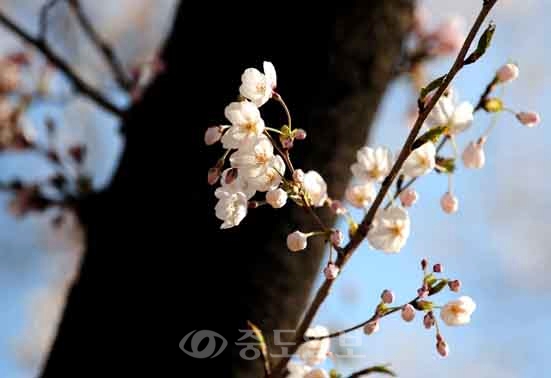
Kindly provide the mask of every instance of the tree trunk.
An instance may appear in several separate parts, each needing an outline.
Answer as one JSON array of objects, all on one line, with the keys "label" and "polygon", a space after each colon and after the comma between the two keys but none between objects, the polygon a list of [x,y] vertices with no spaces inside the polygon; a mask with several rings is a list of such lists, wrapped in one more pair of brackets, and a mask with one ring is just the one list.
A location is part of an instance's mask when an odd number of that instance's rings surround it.
[{"label": "tree trunk", "polygon": [[[313,223],[302,210],[290,205],[281,210],[262,208],[251,211],[241,226],[230,230],[218,231],[220,222],[215,218],[213,189],[206,184],[206,172],[222,154],[221,147],[204,147],[203,134],[207,126],[223,122],[223,107],[236,98],[241,72],[249,66],[261,67],[262,60],[272,60],[279,74],[278,89],[291,108],[294,126],[308,130],[308,139],[295,142],[294,162],[305,170],[316,169],[327,179],[331,197],[341,198],[349,177],[349,166],[355,159],[355,151],[365,143],[368,131],[401,52],[402,43],[411,22],[412,0],[354,0],[315,6],[315,10],[287,0],[270,3],[270,11],[259,9],[259,2],[224,3],[182,2],[163,54],[168,69],[152,84],[142,101],[130,110],[124,124],[126,147],[116,175],[107,189],[83,201],[78,213],[87,233],[87,246],[79,278],[72,287],[53,348],[43,370],[43,377],[78,377],[92,373],[156,376],[179,376],[199,368],[202,376],[227,376],[227,364],[231,359],[233,377],[261,377],[261,362],[242,360],[235,342],[250,319],[263,330],[271,344],[274,329],[294,329],[306,305],[314,281],[321,273],[322,245],[314,242],[305,253],[291,254],[285,247],[285,236],[294,229],[313,230]],[[227,339],[230,346],[214,360],[191,359],[177,346],[185,334],[198,329],[213,330]],[[279,127],[286,121],[278,106],[268,103],[262,111],[270,126]],[[332,216],[322,213],[329,223]]]}]

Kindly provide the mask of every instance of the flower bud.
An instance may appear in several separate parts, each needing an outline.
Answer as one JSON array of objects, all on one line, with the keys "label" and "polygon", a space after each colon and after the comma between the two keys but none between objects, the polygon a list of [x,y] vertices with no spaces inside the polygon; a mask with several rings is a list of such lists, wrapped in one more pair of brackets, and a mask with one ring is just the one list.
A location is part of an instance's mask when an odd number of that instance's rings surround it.
[{"label": "flower bud", "polygon": [[424,298],[428,297],[429,293],[429,289],[428,291],[426,287],[422,287],[417,290],[417,294],[419,298]]},{"label": "flower bud", "polygon": [[266,202],[274,208],[280,208],[284,206],[286,204],[288,197],[287,193],[282,189],[281,188],[277,188],[275,189],[267,192],[266,195]]},{"label": "flower bud", "polygon": [[381,297],[382,301],[386,304],[391,304],[394,302],[395,298],[395,296],[393,292],[389,290],[384,290],[381,295]]},{"label": "flower bud", "polygon": [[379,322],[378,320],[375,320],[368,323],[364,326],[363,330],[366,335],[370,335],[377,332],[380,329]]},{"label": "flower bud", "polygon": [[427,313],[426,313],[423,319],[424,328],[429,329],[435,325],[435,320],[434,315],[432,311],[431,311]]},{"label": "flower bud", "polygon": [[306,139],[307,135],[306,131],[302,129],[297,129],[293,131],[294,135],[294,138],[298,140],[302,140]]},{"label": "flower bud", "polygon": [[539,124],[541,120],[539,114],[535,112],[520,112],[516,114],[516,118],[524,125],[531,128]]},{"label": "flower bud", "polygon": [[448,284],[449,287],[452,292],[459,292],[461,288],[461,281],[457,280],[451,280],[453,281],[449,281]]},{"label": "flower bud", "polygon": [[293,146],[293,140],[290,138],[284,137],[286,138],[280,138],[281,143],[283,148],[287,150],[292,148]]},{"label": "flower bud", "polygon": [[483,147],[485,140],[481,138],[477,142],[471,141],[465,149],[462,155],[462,159],[465,167],[475,169],[479,169],[483,167],[485,163],[485,153]]},{"label": "flower bud", "polygon": [[507,83],[513,81],[517,79],[519,75],[519,69],[517,65],[512,63],[508,63],[501,67],[497,72],[496,76],[497,80],[501,83]]},{"label": "flower bud", "polygon": [[438,263],[433,266],[433,272],[436,273],[441,273],[443,272],[443,268],[442,264]]},{"label": "flower bud", "polygon": [[343,243],[344,237],[343,233],[339,230],[333,230],[331,234],[331,241],[333,245],[337,247],[341,245]]},{"label": "flower bud", "polygon": [[403,306],[401,313],[402,319],[407,322],[411,322],[415,317],[415,311],[414,307],[410,304],[405,304],[407,305]]},{"label": "flower bud", "polygon": [[219,126],[212,126],[214,127],[209,127],[206,131],[204,137],[204,141],[206,145],[212,145],[219,141],[221,139],[222,133],[222,128]]},{"label": "flower bud", "polygon": [[458,205],[459,203],[457,197],[455,197],[452,193],[448,192],[446,192],[442,197],[440,202],[442,210],[446,213],[449,214],[455,213],[458,209]]},{"label": "flower bud", "polygon": [[426,269],[428,265],[428,260],[424,258],[424,259],[421,260],[421,267],[423,270],[427,270]]},{"label": "flower bud", "polygon": [[215,185],[218,180],[219,179],[221,174],[221,170],[217,167],[213,167],[208,170],[207,182],[208,180],[209,185]]},{"label": "flower bud", "polygon": [[436,348],[439,354],[443,357],[447,357],[449,354],[449,348],[445,340],[441,339],[442,340],[437,341]]},{"label": "flower bud", "polygon": [[402,192],[399,197],[401,202],[402,206],[406,207],[410,207],[416,203],[418,199],[418,194],[414,189],[408,188],[403,191]]},{"label": "flower bud", "polygon": [[304,171],[300,169],[296,169],[293,174],[293,180],[298,183],[303,183],[305,175]]},{"label": "flower bud", "polygon": [[328,264],[324,269],[324,274],[327,280],[334,280],[338,275],[340,271],[340,269],[333,263],[328,263]]},{"label": "flower bud", "polygon": [[308,235],[297,230],[287,236],[287,248],[293,252],[297,252],[303,250],[307,247],[307,243]]}]

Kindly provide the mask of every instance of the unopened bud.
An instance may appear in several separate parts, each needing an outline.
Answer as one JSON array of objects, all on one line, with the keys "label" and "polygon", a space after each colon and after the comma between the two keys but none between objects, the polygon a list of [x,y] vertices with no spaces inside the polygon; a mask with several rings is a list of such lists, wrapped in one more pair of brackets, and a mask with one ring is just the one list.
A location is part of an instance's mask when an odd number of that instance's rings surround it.
[{"label": "unopened bud", "polygon": [[370,335],[377,332],[380,329],[379,322],[378,320],[375,320],[368,323],[364,326],[363,330],[366,335]]},{"label": "unopened bud", "polygon": [[441,273],[443,272],[443,268],[442,264],[438,263],[433,266],[433,272],[436,273]]},{"label": "unopened bud", "polygon": [[204,141],[206,145],[212,145],[219,141],[221,139],[222,133],[222,128],[219,126],[212,126],[214,127],[209,127],[206,131],[204,137]]},{"label": "unopened bud", "polygon": [[328,264],[324,269],[324,274],[327,280],[334,280],[338,276],[340,269],[333,263],[328,263]]},{"label": "unopened bud", "polygon": [[462,159],[465,167],[475,169],[479,169],[483,167],[485,163],[485,154],[483,146],[486,139],[481,138],[476,142],[471,141],[465,149],[462,155]]},{"label": "unopened bud", "polygon": [[331,211],[335,214],[338,215],[342,215],[346,213],[346,208],[343,206],[341,201],[337,200],[332,200],[330,206]]},{"label": "unopened bud", "polygon": [[403,320],[407,322],[411,322],[415,317],[415,311],[414,307],[410,304],[406,304],[402,309],[401,314]]},{"label": "unopened bud", "polygon": [[401,192],[400,197],[399,197],[403,207],[410,207],[416,203],[418,199],[418,193],[414,190],[410,188],[408,188]]},{"label": "unopened bud", "polygon": [[229,185],[233,183],[238,177],[238,169],[236,168],[231,168],[227,170],[225,175],[224,176],[224,183],[227,185]]},{"label": "unopened bud", "polygon": [[389,290],[384,290],[381,295],[381,297],[382,301],[386,304],[391,304],[394,302],[395,298],[395,296],[393,292]]},{"label": "unopened bud", "polygon": [[306,139],[307,135],[306,131],[302,129],[297,129],[293,131],[294,135],[294,138],[298,140],[302,140]]},{"label": "unopened bud", "polygon": [[449,281],[448,284],[449,287],[452,292],[459,292],[461,288],[461,281],[459,280],[451,280],[453,281]]},{"label": "unopened bud", "polygon": [[449,348],[446,342],[442,339],[443,340],[438,341],[436,345],[436,348],[439,354],[443,357],[447,357],[449,354]]},{"label": "unopened bud", "polygon": [[531,128],[539,124],[541,120],[539,114],[535,112],[520,112],[516,114],[516,118],[524,125]]},{"label": "unopened bud", "polygon": [[459,203],[457,197],[455,197],[452,193],[448,192],[446,192],[442,197],[440,202],[441,206],[442,209],[445,213],[450,214],[457,212]]},{"label": "unopened bud", "polygon": [[281,138],[280,140],[283,148],[287,150],[292,148],[293,146],[293,140],[290,138],[284,137],[286,138]]},{"label": "unopened bud", "polygon": [[424,259],[421,260],[421,267],[423,270],[427,270],[426,269],[428,265],[428,260],[424,258]]},{"label": "unopened bud", "polygon": [[507,83],[513,81],[518,78],[519,74],[519,69],[517,65],[512,63],[508,63],[501,67],[497,72],[496,76],[497,80],[501,83]]},{"label": "unopened bud", "polygon": [[220,169],[216,167],[213,167],[208,170],[208,176],[207,180],[210,186],[211,185],[215,185],[220,177],[221,173],[221,171]]},{"label": "unopened bud", "polygon": [[424,315],[423,322],[425,328],[428,329],[429,329],[435,325],[435,320],[433,312],[431,311]]}]

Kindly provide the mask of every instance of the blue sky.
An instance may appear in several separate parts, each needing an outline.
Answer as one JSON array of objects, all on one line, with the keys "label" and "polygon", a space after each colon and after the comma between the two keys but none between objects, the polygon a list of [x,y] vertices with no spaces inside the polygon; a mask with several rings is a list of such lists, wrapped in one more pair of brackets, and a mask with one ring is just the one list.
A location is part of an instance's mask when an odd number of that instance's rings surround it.
[{"label": "blue sky", "polygon": [[[435,372],[444,377],[541,377],[551,366],[546,356],[551,344],[551,327],[546,320],[551,307],[551,278],[547,271],[551,263],[549,226],[551,222],[551,181],[543,174],[549,172],[547,151],[551,148],[551,131],[546,120],[551,117],[546,106],[551,100],[547,67],[551,66],[551,52],[545,44],[544,25],[551,12],[551,3],[547,0],[516,2],[503,0],[502,8],[492,15],[498,26],[494,44],[482,61],[462,72],[455,82],[461,99],[475,101],[496,68],[510,60],[517,62],[522,70],[519,80],[506,88],[504,98],[512,109],[539,110],[544,121],[538,128],[524,129],[508,114],[502,115],[486,146],[487,164],[482,171],[469,171],[461,167],[455,179],[455,189],[460,199],[460,211],[452,216],[443,214],[439,207],[439,198],[446,189],[446,177],[434,174],[422,179],[415,187],[420,194],[420,202],[411,209],[412,231],[407,247],[398,255],[387,255],[362,246],[335,285],[334,293],[325,304],[315,323],[336,329],[358,323],[370,316],[382,290],[388,287],[396,292],[398,304],[413,298],[421,278],[419,262],[422,257],[444,264],[445,275],[463,280],[463,293],[474,298],[479,305],[468,327],[442,329],[451,349],[451,356],[443,361],[434,351],[434,334],[424,329],[419,319],[407,325],[397,316],[384,320],[379,334],[368,337],[359,332],[357,336],[365,356],[354,367],[390,362],[402,377],[422,377]],[[18,221],[1,211],[0,214],[0,279],[0,377],[20,378],[35,376],[32,372],[21,368],[14,358],[14,342],[29,329],[33,314],[27,310],[34,292],[50,280],[55,259],[66,246],[52,243],[44,217]],[[405,113],[414,96],[405,80],[399,80],[390,89],[379,112],[370,145],[387,145],[394,151],[400,147],[407,133]],[[98,183],[108,177],[111,164],[104,156],[116,157],[118,145],[113,136],[112,120],[92,117],[77,132],[76,138],[95,139],[92,162]],[[426,0],[426,4],[434,14],[434,22],[457,12],[471,20],[481,0],[454,1]],[[491,120],[487,115],[479,115],[470,130],[460,138],[460,146],[477,137]],[[2,177],[33,162],[0,160]],[[429,66],[434,77],[448,70],[450,61],[444,59]],[[87,105],[78,102],[69,113],[68,119],[81,112]],[[351,365],[338,362],[336,367],[349,372]],[[447,293],[438,297],[439,302],[455,297]],[[7,197],[0,194],[0,206],[5,207]]]}]

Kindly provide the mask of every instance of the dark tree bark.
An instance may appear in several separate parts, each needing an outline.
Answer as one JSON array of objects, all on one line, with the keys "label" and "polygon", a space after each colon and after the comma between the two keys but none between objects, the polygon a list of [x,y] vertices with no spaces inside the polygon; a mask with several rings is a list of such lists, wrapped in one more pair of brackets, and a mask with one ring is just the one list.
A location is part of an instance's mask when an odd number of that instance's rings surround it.
[{"label": "dark tree bark", "polygon": [[[86,252],[79,277],[71,290],[57,337],[42,374],[47,377],[79,377],[94,373],[129,376],[139,372],[146,376],[214,376],[215,369],[227,377],[229,363],[234,377],[262,377],[260,361],[249,362],[241,359],[234,343],[249,319],[263,329],[271,343],[274,329],[294,329],[305,306],[314,281],[321,271],[322,245],[314,243],[305,253],[292,254],[284,247],[286,234],[295,229],[312,230],[312,223],[302,210],[289,207],[283,210],[253,209],[240,227],[219,232],[219,222],[214,216],[214,192],[206,183],[206,172],[221,154],[220,147],[203,147],[204,128],[223,121],[223,107],[236,97],[241,72],[248,66],[260,66],[263,59],[272,61],[278,71],[280,91],[290,106],[294,125],[308,130],[308,140],[295,143],[294,159],[304,170],[315,169],[328,179],[329,193],[336,198],[342,197],[356,150],[364,144],[372,121],[401,52],[402,43],[411,22],[412,0],[352,0],[324,5],[316,4],[315,9],[289,1],[269,3],[270,10],[259,9],[258,1],[233,3],[182,2],[164,52],[167,69],[152,85],[141,102],[133,107],[124,121],[126,147],[117,172],[108,189],[83,201],[78,213],[87,232]],[[189,359],[177,346],[184,335],[197,328],[218,331],[231,345],[214,360]],[[286,121],[277,105],[267,104],[265,118],[276,128]],[[331,223],[330,214],[322,214]],[[190,374],[196,367],[202,372]]]}]

